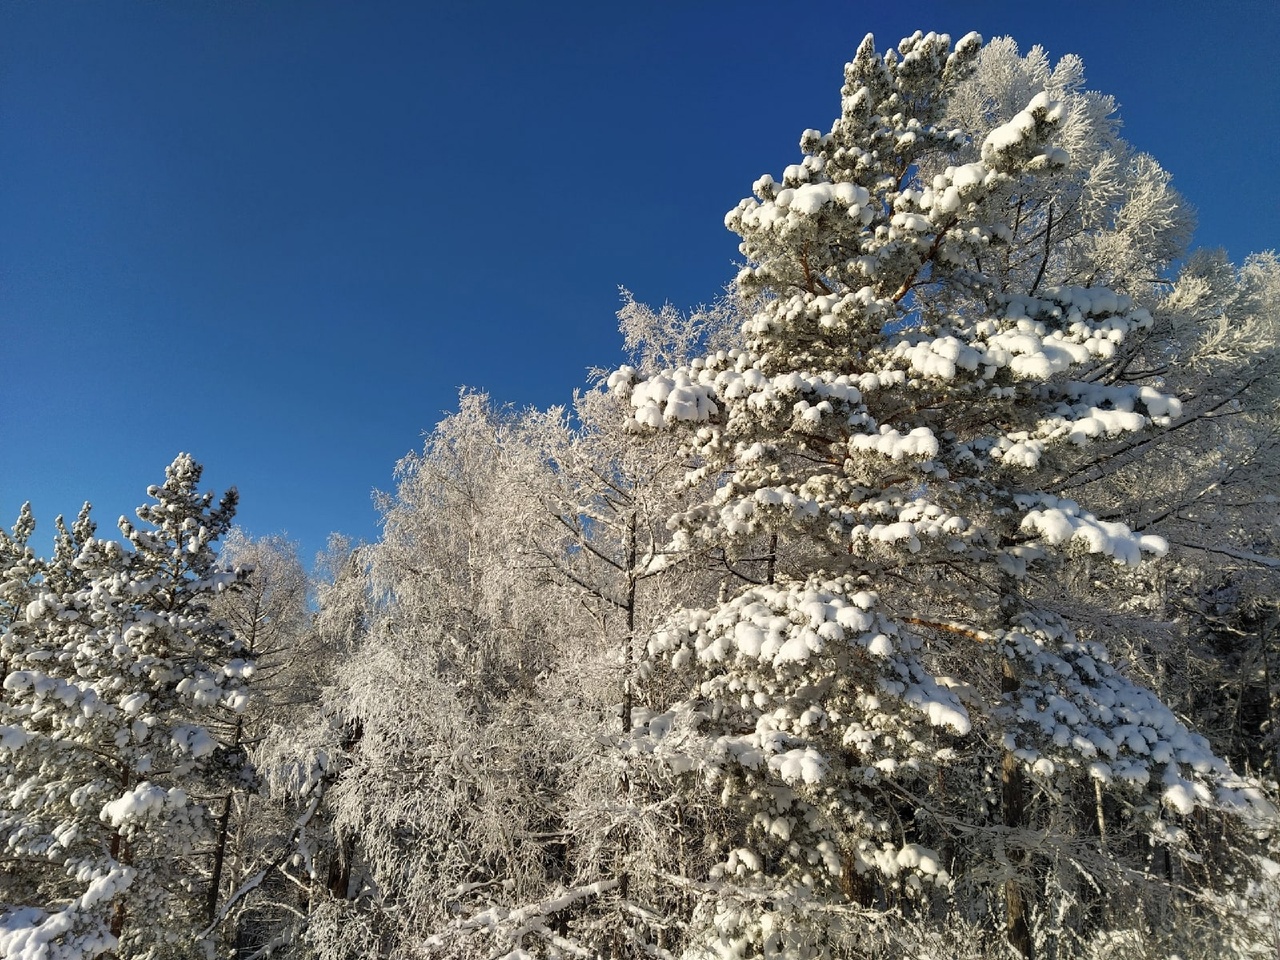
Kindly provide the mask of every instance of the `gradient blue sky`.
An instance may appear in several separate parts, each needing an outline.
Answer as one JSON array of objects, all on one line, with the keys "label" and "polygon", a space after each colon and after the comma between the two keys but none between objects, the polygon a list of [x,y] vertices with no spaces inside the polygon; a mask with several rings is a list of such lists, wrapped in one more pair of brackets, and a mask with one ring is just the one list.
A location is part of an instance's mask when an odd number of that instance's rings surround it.
[{"label": "gradient blue sky", "polygon": [[828,127],[838,108],[842,66],[868,31],[882,48],[917,29],[1001,36],[1084,57],[1089,85],[1117,97],[1129,141],[1160,159],[1199,212],[1198,245],[1225,246],[1234,259],[1280,245],[1280,67],[1280,2],[843,2],[453,3],[299,0],[0,1],[0,524],[10,525],[24,499],[34,502],[43,550],[55,516],[91,499],[103,531],[139,503],[181,449],[203,461],[209,487],[239,486],[242,524],[252,535],[287,532],[310,558],[333,530],[372,540],[378,533],[370,492],[393,487],[393,469],[469,385],[515,405],[565,403],[591,367],[619,363],[618,285],[645,301],[689,306],[712,299],[734,272],[736,243],[721,221],[757,176],[796,161],[801,130]]}]

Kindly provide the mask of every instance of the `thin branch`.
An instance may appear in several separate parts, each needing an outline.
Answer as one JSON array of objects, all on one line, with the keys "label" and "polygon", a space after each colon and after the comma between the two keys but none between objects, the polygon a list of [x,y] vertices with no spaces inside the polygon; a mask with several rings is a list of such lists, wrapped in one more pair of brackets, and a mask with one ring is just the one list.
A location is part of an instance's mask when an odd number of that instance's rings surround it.
[{"label": "thin branch", "polygon": [[1029,294],[1034,296],[1038,287],[1043,280],[1051,251],[1051,238],[1053,226],[1053,204],[1051,200],[1047,212],[1047,223],[1044,235],[1044,251],[1040,266],[1034,281],[1029,290]]}]

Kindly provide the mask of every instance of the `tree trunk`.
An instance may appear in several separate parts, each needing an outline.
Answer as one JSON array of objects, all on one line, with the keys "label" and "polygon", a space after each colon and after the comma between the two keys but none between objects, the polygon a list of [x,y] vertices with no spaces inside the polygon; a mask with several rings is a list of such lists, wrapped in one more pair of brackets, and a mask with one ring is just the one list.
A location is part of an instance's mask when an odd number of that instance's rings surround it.
[{"label": "tree trunk", "polygon": [[351,878],[351,864],[354,857],[355,847],[355,836],[344,836],[338,840],[334,854],[330,861],[326,882],[326,887],[329,893],[336,898],[344,900],[348,898]]},{"label": "tree trunk", "polygon": [[[627,583],[626,618],[626,636],[624,652],[623,702],[621,718],[623,738],[631,732],[634,701],[633,675],[635,619],[637,585],[636,564],[638,552],[637,529],[637,512],[633,509],[628,519],[628,539],[626,561]],[[623,866],[619,879],[619,898],[625,901],[629,894],[629,875],[628,862],[630,851],[630,837],[629,826],[624,823],[620,838]],[[629,816],[630,798],[630,777],[627,762],[624,755],[620,787],[625,816]]]},{"label": "tree trunk", "polygon": [[[112,861],[125,866],[131,866],[132,857],[130,847],[118,828],[112,832],[109,844],[109,853]],[[121,898],[117,903],[112,915],[110,930],[111,935],[119,940],[125,927],[127,916],[126,898]],[[126,769],[121,774],[120,782],[122,792],[129,789],[131,782],[130,770]]]},{"label": "tree trunk", "polygon": [[229,791],[224,800],[224,808],[219,818],[218,834],[206,907],[206,926],[212,926],[217,918],[217,909],[225,858],[230,817],[233,801],[233,794]]},{"label": "tree trunk", "polygon": [[[217,916],[217,908],[228,841],[230,820],[234,798],[234,791],[228,791],[225,798],[223,811],[220,815],[211,877],[206,908],[206,925],[212,926]],[[240,749],[243,730],[243,718],[237,718],[231,749],[236,750]]]},{"label": "tree trunk", "polygon": [[[329,863],[326,879],[326,889],[333,896],[343,900],[348,899],[353,861],[355,856],[357,836],[353,833],[342,836],[334,835],[335,849]],[[340,746],[344,753],[349,753],[355,750],[363,736],[363,725],[357,720],[347,728],[340,742]]]},{"label": "tree trunk", "polygon": [[[1034,949],[1029,927],[1026,904],[1020,876],[1025,865],[1025,858],[1021,852],[1007,854],[1014,874],[1005,881],[1004,892],[1006,915],[1006,937],[1009,944],[1018,955],[1029,960],[1034,957]],[[1002,822],[1007,831],[1007,838],[1012,839],[1014,833],[1026,825],[1026,785],[1019,762],[1009,750],[1003,753],[1002,768]],[[1009,695],[1016,693],[1019,685],[1017,677],[1010,664],[1006,660],[1003,665],[1002,694]]]},{"label": "tree trunk", "polygon": [[[122,935],[126,919],[126,904],[123,897],[117,904],[113,912],[109,930],[112,936],[119,939]],[[121,862],[122,850],[124,846],[123,839],[118,829],[112,833],[109,849],[111,859],[117,863]],[[123,852],[127,860],[127,851]]]}]

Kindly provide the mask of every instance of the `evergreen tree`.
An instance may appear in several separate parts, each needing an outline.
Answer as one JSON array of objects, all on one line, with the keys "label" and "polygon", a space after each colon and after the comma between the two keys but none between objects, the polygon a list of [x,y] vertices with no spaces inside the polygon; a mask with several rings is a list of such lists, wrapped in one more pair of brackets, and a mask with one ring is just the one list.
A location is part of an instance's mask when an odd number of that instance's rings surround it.
[{"label": "evergreen tree", "polygon": [[[638,428],[679,430],[699,466],[689,479],[721,478],[713,496],[675,517],[677,547],[740,553],[762,535],[778,538],[768,582],[731,587],[716,605],[681,611],[648,643],[653,671],[682,681],[686,694],[646,724],[649,749],[690,789],[715,790],[735,825],[723,835],[722,862],[706,876],[694,942],[710,955],[818,957],[884,942],[866,919],[924,899],[926,915],[955,897],[957,923],[1001,920],[1017,953],[1072,951],[1070,925],[1037,922],[1033,893],[1045,863],[1030,799],[1062,797],[1079,782],[1122,797],[1158,843],[1160,810],[1259,806],[1259,797],[1152,693],[1115,666],[1101,636],[1079,637],[1062,615],[1058,587],[1071,567],[1090,555],[1127,568],[1167,546],[1056,494],[1055,479],[1126,435],[1171,422],[1180,402],[1128,366],[1154,318],[1138,301],[1150,295],[1148,267],[1166,263],[1185,227],[1163,173],[1149,158],[1128,165],[1123,189],[1105,191],[1100,101],[1080,93],[1077,74],[1030,70],[1027,96],[1002,103],[982,93],[981,38],[915,34],[881,57],[868,36],[846,69],[841,114],[828,133],[804,132],[802,162],[786,168],[780,184],[767,175],[726,219],[748,260],[736,282],[760,307],[744,327],[745,345],[644,377],[625,367],[611,378]],[[1146,244],[1130,217],[1135,197],[1158,198],[1174,212]],[[1122,234],[1127,257],[1110,255]]]},{"label": "evergreen tree", "polygon": [[120,519],[125,544],[93,538],[86,511],[71,532],[61,527],[55,559],[23,615],[5,634],[9,664],[2,706],[6,735],[0,754],[4,791],[0,798],[0,837],[24,883],[24,901],[4,907],[9,948],[44,942],[55,956],[190,957],[206,924],[209,872],[217,829],[208,807],[245,776],[248,764],[234,737],[253,670],[236,636],[210,612],[214,596],[237,585],[239,576],[219,563],[213,546],[230,526],[237,498],[233,489],[215,505],[211,494],[198,492],[202,467],[184,453],[167,468],[165,484],[148,489],[153,501],[137,509],[140,526]]},{"label": "evergreen tree", "polygon": [[0,529],[0,676],[7,675],[10,655],[8,648],[17,641],[12,632],[16,624],[25,619],[25,611],[44,567],[29,545],[29,540],[36,527],[30,503],[24,503],[18,518],[10,532]]}]

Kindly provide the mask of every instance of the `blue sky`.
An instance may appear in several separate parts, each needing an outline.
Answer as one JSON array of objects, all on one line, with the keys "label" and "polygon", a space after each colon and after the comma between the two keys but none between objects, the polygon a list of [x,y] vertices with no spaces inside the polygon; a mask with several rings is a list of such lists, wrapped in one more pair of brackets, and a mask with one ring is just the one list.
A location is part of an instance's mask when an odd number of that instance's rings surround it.
[{"label": "blue sky", "polygon": [[179,450],[204,462],[209,487],[239,486],[242,523],[252,535],[287,532],[310,558],[332,530],[371,540],[378,534],[370,492],[393,487],[393,466],[454,403],[463,384],[515,405],[565,403],[591,367],[621,362],[615,318],[620,284],[642,300],[685,307],[713,299],[735,271],[736,241],[721,220],[758,176],[796,161],[801,130],[828,127],[838,108],[842,66],[868,31],[882,49],[917,29],[1001,36],[1084,57],[1089,86],[1116,96],[1128,140],[1159,159],[1199,212],[1198,245],[1225,246],[1234,259],[1280,245],[1280,144],[1279,3],[1253,2],[857,2],[452,3],[301,0],[85,2],[6,0],[0,15],[0,524],[10,525],[24,499],[34,502],[43,549],[57,512],[72,514],[89,498],[104,532],[141,501]]}]

